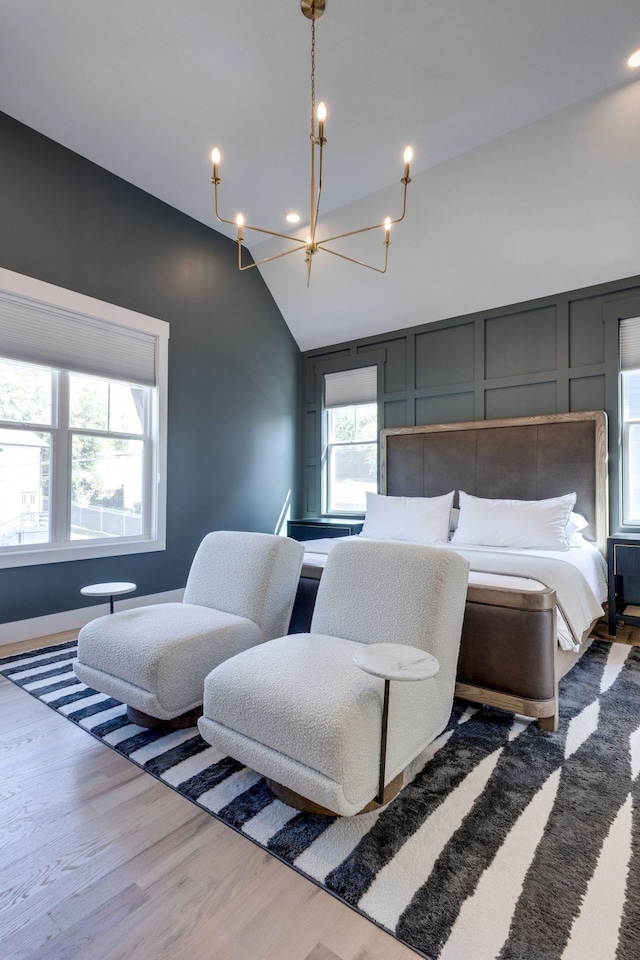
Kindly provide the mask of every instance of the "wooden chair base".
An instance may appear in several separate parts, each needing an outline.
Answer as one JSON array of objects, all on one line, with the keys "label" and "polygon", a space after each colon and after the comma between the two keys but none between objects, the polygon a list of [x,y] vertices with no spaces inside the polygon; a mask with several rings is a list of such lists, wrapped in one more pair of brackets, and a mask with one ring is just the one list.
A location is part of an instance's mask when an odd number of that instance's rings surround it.
[{"label": "wooden chair base", "polygon": [[[310,800],[281,784],[268,778],[264,778],[268,787],[277,798],[289,806],[305,812],[334,817],[339,815],[334,811]],[[403,784],[403,772],[390,781],[385,787],[382,804],[373,800],[360,810],[356,815],[373,811],[379,809],[389,803],[399,792]]]},{"label": "wooden chair base", "polygon": [[155,717],[128,705],[127,708],[127,715],[131,722],[143,727],[156,730],[174,730],[192,727],[197,725],[197,722],[203,711],[202,705],[174,718],[168,720]]}]

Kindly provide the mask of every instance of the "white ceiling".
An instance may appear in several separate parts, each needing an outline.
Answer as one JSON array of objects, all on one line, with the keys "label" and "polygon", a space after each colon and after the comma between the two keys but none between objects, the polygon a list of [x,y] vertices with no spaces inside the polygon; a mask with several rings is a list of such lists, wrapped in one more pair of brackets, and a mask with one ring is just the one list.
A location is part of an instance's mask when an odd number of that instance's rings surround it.
[{"label": "white ceiling", "polygon": [[[307,349],[640,272],[640,81],[625,61],[640,44],[639,0],[327,0],[327,11],[317,25],[317,93],[328,105],[322,235],[374,223],[399,209],[403,146],[415,148],[407,220],[393,231],[388,275],[382,277],[324,254],[315,257],[311,285],[307,290],[302,254],[260,269],[300,347]],[[215,144],[222,150],[221,211],[231,218],[241,209],[249,223],[282,231],[287,210],[308,211],[310,22],[301,15],[298,0],[271,0],[263,4],[215,0],[0,0],[0,109],[204,223],[221,228],[213,218],[209,154]],[[352,256],[383,257],[380,235],[339,248]],[[270,241],[257,245],[246,238],[256,258],[284,249]]]}]

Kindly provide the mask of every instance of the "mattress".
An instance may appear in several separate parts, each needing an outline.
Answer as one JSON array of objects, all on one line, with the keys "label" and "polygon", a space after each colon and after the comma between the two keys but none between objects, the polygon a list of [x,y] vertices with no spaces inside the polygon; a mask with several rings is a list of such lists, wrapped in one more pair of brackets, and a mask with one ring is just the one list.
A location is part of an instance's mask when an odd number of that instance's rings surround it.
[{"label": "mattress", "polygon": [[[601,605],[607,597],[607,565],[598,547],[583,539],[581,544],[573,546],[566,552],[556,551],[522,550],[469,546],[462,544],[437,544],[438,548],[455,550],[471,561],[469,580],[470,587],[493,588],[543,596],[548,594],[550,588],[556,590],[559,600],[562,594],[554,580],[553,568],[559,562],[576,572],[570,575],[580,589],[584,611],[583,621],[574,613],[568,617],[560,601],[557,618],[558,640],[560,647],[565,650],[579,650],[584,628],[582,624],[588,624],[603,613]],[[318,576],[318,568],[322,568],[337,539],[306,541],[302,576]],[[541,579],[523,576],[520,569],[517,575],[508,573],[509,568],[517,564],[521,568],[526,565],[527,558],[540,558],[533,561],[537,569],[544,568],[540,561],[549,560],[549,575],[545,573]],[[494,568],[504,566],[505,572],[489,572],[483,569],[473,570],[474,566],[486,566],[488,557],[492,559]]]}]

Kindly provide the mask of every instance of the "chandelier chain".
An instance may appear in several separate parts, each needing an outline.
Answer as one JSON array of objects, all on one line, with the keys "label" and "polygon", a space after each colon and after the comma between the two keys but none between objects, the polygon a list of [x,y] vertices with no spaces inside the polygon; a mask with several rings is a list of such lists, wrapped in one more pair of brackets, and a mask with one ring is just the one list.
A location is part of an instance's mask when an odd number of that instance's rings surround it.
[{"label": "chandelier chain", "polygon": [[315,16],[312,20],[311,31],[311,115],[310,138],[314,142],[315,136]]}]

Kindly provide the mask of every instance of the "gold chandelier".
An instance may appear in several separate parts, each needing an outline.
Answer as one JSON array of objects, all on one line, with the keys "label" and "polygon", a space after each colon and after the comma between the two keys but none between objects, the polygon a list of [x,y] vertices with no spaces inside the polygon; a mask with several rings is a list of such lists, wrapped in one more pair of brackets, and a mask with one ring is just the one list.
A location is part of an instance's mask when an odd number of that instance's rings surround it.
[{"label": "gold chandelier", "polygon": [[[315,107],[315,23],[325,11],[326,0],[301,0],[301,10],[305,17],[311,20],[311,129],[310,133],[311,153],[310,182],[310,219],[308,235],[305,239],[276,231],[266,229],[245,223],[243,215],[239,213],[234,221],[222,217],[219,212],[219,169],[221,156],[217,147],[212,150],[213,173],[211,181],[214,185],[215,199],[215,215],[220,222],[237,226],[238,266],[240,270],[245,270],[304,250],[308,287],[310,279],[313,256],[321,250],[348,261],[383,274],[387,269],[391,226],[405,218],[407,186],[411,181],[409,173],[413,150],[408,146],[404,152],[402,213],[396,219],[387,218],[382,222],[323,239],[317,239],[316,232],[320,208],[323,168],[323,150],[326,143],[325,132],[326,106],[322,101]],[[381,228],[384,233],[384,256],[383,265],[379,267],[351,257],[330,248],[330,243]],[[244,239],[244,229],[280,238],[295,244],[291,249],[250,263],[243,264],[242,246]]]}]

